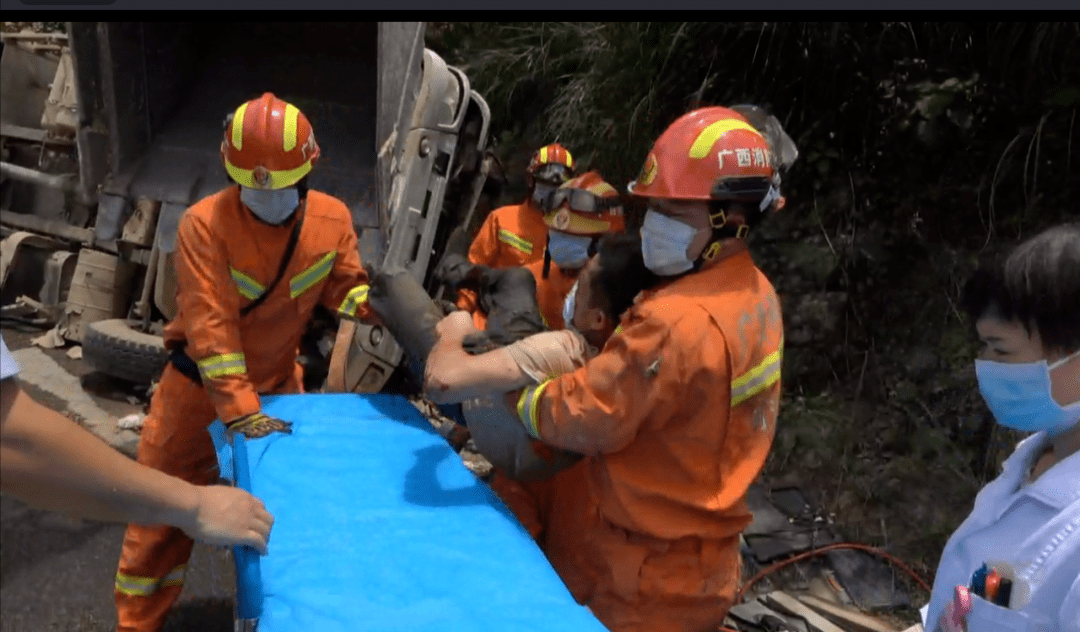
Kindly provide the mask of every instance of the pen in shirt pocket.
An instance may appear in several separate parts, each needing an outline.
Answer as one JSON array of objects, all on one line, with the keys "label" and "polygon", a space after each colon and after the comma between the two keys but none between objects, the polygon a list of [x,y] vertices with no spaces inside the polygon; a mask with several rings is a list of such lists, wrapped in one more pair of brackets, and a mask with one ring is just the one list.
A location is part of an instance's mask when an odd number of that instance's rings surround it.
[{"label": "pen in shirt pocket", "polygon": [[971,579],[970,589],[973,593],[997,606],[1009,608],[1012,595],[1013,580],[998,570],[997,566],[990,566],[984,563],[981,567],[974,572]]}]

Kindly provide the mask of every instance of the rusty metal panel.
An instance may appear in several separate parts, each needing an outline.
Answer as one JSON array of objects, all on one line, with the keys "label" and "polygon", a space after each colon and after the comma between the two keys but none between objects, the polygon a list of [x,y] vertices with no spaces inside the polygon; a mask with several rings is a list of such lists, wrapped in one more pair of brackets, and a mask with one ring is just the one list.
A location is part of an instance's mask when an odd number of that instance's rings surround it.
[{"label": "rusty metal panel", "polygon": [[7,42],[0,58],[0,119],[3,123],[29,128],[40,129],[42,116],[59,63],[57,56],[40,54],[25,49],[13,42]]}]

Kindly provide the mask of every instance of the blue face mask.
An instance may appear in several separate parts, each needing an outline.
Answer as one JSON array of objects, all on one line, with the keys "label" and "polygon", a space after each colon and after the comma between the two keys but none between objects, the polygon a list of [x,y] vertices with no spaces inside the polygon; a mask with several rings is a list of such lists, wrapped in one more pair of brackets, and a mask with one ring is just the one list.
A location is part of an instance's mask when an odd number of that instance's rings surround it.
[{"label": "blue face mask", "polygon": [[691,226],[648,208],[641,228],[642,250],[645,265],[651,271],[660,276],[673,276],[688,271],[693,267],[693,262],[687,257],[687,251],[699,231]]},{"label": "blue face mask", "polygon": [[240,200],[261,220],[272,225],[279,225],[286,221],[299,206],[299,191],[295,187],[273,190],[264,190],[252,189],[241,186]]},{"label": "blue face mask", "polygon": [[573,235],[554,230],[550,230],[548,248],[552,261],[562,269],[580,269],[588,262],[589,256],[588,250],[593,238],[588,235],[583,236]]},{"label": "blue face mask", "polygon": [[980,391],[998,423],[1004,427],[1027,432],[1047,431],[1051,436],[1059,434],[1080,421],[1080,402],[1063,407],[1054,400],[1051,394],[1050,371],[1074,358],[1080,356],[1078,352],[1050,365],[1044,360],[1037,362],[1016,364],[977,360],[975,364]]}]

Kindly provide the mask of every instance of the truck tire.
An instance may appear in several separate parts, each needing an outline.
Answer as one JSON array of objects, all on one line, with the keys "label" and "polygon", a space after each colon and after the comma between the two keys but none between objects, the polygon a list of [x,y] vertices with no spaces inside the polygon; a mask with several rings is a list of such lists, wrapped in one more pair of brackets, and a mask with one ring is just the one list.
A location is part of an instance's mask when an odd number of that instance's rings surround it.
[{"label": "truck tire", "polygon": [[144,333],[137,330],[132,326],[132,322],[124,319],[110,319],[92,323],[88,327],[82,344],[84,361],[93,369],[104,374],[139,384],[149,384],[160,377],[168,360],[167,354],[162,337]]}]

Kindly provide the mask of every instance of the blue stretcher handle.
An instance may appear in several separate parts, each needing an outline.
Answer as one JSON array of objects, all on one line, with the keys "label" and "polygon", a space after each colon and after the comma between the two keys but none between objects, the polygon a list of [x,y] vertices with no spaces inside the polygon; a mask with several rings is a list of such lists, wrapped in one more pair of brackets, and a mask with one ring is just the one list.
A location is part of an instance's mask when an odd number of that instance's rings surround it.
[{"label": "blue stretcher handle", "polygon": [[[240,545],[233,548],[237,580],[237,617],[244,620],[259,619],[263,603],[260,570],[260,554],[253,547]],[[237,486],[251,494],[251,482],[245,438],[241,433],[232,438],[234,466]]]}]

